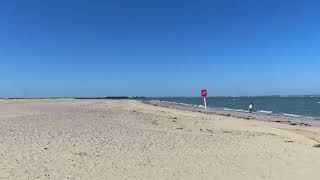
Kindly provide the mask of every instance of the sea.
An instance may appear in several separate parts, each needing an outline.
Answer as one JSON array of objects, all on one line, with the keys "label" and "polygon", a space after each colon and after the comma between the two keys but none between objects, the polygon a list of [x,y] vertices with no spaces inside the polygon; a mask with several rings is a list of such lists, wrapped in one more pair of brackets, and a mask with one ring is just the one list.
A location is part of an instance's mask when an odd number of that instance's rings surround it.
[{"label": "sea", "polygon": [[[207,107],[211,108],[220,109],[231,111],[238,111],[247,112],[250,103],[253,103],[253,108],[256,113],[275,115],[280,115],[292,117],[297,117],[310,118],[320,120],[320,96],[265,96],[261,97],[206,97]],[[204,103],[202,97],[158,97],[156,98],[147,98],[149,99],[162,101],[169,102],[179,103],[180,104],[194,106],[203,107]]]}]

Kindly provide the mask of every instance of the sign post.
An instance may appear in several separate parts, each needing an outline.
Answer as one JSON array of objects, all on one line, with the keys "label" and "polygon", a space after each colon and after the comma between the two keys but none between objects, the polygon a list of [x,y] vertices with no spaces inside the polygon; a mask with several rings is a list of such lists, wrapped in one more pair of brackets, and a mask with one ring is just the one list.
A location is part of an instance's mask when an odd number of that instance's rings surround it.
[{"label": "sign post", "polygon": [[202,89],[201,91],[201,95],[204,99],[204,105],[206,111],[207,109],[206,99],[207,93],[206,89]]}]

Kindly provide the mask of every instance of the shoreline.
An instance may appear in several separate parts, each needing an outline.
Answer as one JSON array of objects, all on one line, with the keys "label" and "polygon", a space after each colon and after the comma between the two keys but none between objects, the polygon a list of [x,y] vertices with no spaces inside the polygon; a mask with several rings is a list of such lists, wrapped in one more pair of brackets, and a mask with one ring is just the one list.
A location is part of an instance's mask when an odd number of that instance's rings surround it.
[{"label": "shoreline", "polygon": [[238,118],[248,120],[257,120],[287,124],[294,126],[307,126],[320,127],[320,118],[316,117],[296,116],[290,116],[290,114],[288,114],[288,116],[280,114],[276,114],[260,113],[254,112],[250,113],[242,110],[240,111],[235,110],[237,109],[217,108],[207,108],[207,110],[204,110],[204,108],[189,104],[179,103],[166,101],[154,100],[146,100],[148,101],[143,101],[144,103],[156,106],[185,110],[194,112],[198,112],[211,114]]},{"label": "shoreline", "polygon": [[[248,107],[250,103],[254,103],[254,110],[257,114],[289,117],[316,120],[320,120],[319,105],[320,101],[320,97],[308,96],[291,96],[287,97],[273,96],[260,96],[256,97],[207,97],[207,107],[214,109],[221,110],[226,110],[242,112],[248,112]],[[203,99],[198,97],[196,98],[170,97],[166,97],[162,98],[160,97],[158,98],[150,98],[147,100],[158,100],[163,101],[174,102],[180,104],[184,104],[192,106],[204,107],[203,104]]]},{"label": "shoreline", "polygon": [[[172,101],[163,100],[159,100],[164,97],[162,97],[156,98],[158,97],[150,98],[152,97],[136,96],[108,96],[104,97],[71,97],[67,98],[61,97],[54,97],[32,98],[0,98],[0,100],[10,101],[21,100],[137,100],[145,102],[152,101],[159,101],[163,103],[166,103],[193,107],[204,108],[204,106],[202,105],[190,104]],[[250,114],[253,114],[261,116],[270,116],[274,118],[282,118],[292,120],[316,121],[320,121],[320,116],[305,115],[292,113],[290,112],[284,112],[276,113],[270,110],[256,109],[257,110]],[[246,109],[234,109],[226,107],[218,107],[220,108],[212,107],[207,107],[207,108],[215,111],[238,112],[245,114],[245,113],[249,114],[249,111]],[[280,96],[274,95],[276,96],[235,96],[236,97],[284,97],[282,98],[291,97],[303,98],[308,97],[320,97],[320,96],[311,95],[304,95],[298,96],[294,95],[290,96]],[[217,98],[224,98],[235,97],[233,96],[221,96],[223,97],[217,96]],[[320,105],[320,101],[316,103]],[[193,98],[195,97],[190,97]]]}]

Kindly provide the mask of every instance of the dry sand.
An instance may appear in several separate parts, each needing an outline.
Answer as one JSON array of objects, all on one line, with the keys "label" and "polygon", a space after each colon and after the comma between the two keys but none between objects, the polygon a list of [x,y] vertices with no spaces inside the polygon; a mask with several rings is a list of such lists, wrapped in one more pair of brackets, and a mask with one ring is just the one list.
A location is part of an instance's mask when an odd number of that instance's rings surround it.
[{"label": "dry sand", "polygon": [[316,180],[320,179],[320,148],[314,147],[320,140],[320,129],[316,127],[301,127],[284,124],[236,118],[155,106],[132,100],[0,100],[0,179],[166,179],[238,179],[272,179],[276,180],[287,179],[301,179]]}]

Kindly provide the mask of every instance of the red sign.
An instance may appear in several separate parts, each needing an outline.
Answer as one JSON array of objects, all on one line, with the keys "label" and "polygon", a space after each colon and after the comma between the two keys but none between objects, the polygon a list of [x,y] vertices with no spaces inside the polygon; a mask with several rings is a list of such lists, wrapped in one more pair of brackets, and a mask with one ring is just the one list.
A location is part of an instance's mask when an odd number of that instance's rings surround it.
[{"label": "red sign", "polygon": [[201,95],[202,97],[206,97],[207,96],[207,92],[206,89],[202,89],[201,91]]}]

